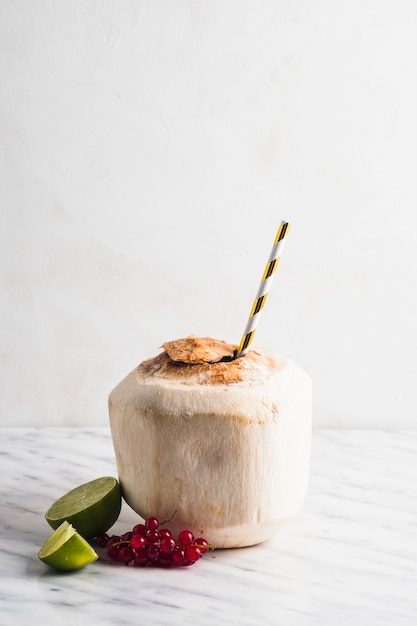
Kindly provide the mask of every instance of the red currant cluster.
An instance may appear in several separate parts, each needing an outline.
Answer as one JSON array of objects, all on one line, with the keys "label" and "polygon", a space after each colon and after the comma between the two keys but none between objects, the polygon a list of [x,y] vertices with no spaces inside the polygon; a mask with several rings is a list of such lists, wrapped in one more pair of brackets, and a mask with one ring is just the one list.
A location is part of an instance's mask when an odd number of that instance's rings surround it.
[{"label": "red currant cluster", "polygon": [[110,536],[104,533],[96,537],[96,542],[99,547],[105,548],[109,559],[127,564],[132,563],[138,566],[186,566],[195,564],[210,547],[203,537],[195,538],[190,530],[182,530],[178,536],[178,542],[174,539],[170,530],[165,528],[158,529],[161,525],[156,517],[148,517],[143,524],[138,524],[130,531],[120,536],[116,535]]}]

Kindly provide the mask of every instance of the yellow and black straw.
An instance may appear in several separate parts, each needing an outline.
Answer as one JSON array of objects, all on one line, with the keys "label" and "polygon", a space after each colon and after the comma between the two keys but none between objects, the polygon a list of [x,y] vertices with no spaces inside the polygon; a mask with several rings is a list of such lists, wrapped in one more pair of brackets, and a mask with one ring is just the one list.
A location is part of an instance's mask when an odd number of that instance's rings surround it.
[{"label": "yellow and black straw", "polygon": [[237,352],[235,358],[240,358],[246,354],[253,339],[258,322],[268,294],[270,289],[270,286],[278,265],[286,239],[290,229],[290,223],[282,221],[277,232],[271,252],[266,266],[261,281],[256,297],[251,310],[248,321]]}]

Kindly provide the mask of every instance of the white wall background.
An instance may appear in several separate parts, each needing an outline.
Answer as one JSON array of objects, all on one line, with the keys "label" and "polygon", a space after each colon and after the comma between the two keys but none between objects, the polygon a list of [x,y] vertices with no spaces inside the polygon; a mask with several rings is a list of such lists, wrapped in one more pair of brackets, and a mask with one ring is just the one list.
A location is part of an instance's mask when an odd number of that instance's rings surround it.
[{"label": "white wall background", "polygon": [[239,342],[280,219],[289,219],[293,225],[254,343],[276,348],[306,368],[313,377],[315,427],[416,428],[413,400],[416,374],[416,258],[413,246],[417,224],[417,3],[413,0],[100,0],[0,0],[0,197],[1,425],[107,425],[107,396],[112,387],[141,360],[157,353],[162,342],[191,333]]}]

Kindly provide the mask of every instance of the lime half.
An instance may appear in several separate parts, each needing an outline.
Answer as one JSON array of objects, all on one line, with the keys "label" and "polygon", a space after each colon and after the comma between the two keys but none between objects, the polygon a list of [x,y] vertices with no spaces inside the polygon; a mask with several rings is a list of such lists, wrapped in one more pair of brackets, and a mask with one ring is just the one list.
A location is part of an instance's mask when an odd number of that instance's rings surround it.
[{"label": "lime half", "polygon": [[76,530],[86,539],[91,539],[108,530],[115,522],[120,514],[121,506],[121,490],[118,480],[112,477],[102,477],[76,487],[65,494],[51,505],[45,515],[46,520],[52,528],[56,529],[65,521],[73,525]]},{"label": "lime half", "polygon": [[58,527],[46,541],[40,550],[38,554],[39,559],[48,565],[56,569],[64,571],[73,571],[84,567],[99,557],[90,544],[74,529],[72,525],[65,521]]}]

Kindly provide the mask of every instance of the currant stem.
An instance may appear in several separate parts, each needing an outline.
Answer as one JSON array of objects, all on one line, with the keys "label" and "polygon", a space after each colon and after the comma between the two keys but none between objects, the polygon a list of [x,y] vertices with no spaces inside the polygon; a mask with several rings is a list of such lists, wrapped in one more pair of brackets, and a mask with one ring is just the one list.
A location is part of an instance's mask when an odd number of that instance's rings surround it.
[{"label": "currant stem", "polygon": [[171,517],[161,522],[160,522],[159,526],[161,526],[171,521],[175,516],[178,511],[178,509],[176,509],[172,515],[171,516]]}]

